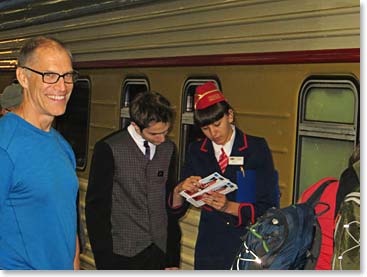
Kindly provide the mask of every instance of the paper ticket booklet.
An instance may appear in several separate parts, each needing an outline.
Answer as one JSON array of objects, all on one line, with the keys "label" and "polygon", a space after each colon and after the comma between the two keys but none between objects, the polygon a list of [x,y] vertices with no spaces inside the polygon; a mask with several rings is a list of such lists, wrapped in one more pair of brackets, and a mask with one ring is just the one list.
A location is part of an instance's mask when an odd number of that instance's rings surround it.
[{"label": "paper ticket booklet", "polygon": [[237,185],[232,182],[228,179],[216,172],[200,180],[199,183],[201,184],[198,192],[192,193],[185,190],[179,193],[186,198],[186,200],[196,207],[204,206],[206,204],[202,200],[204,194],[210,191],[216,191],[225,194],[229,193],[237,189]]}]

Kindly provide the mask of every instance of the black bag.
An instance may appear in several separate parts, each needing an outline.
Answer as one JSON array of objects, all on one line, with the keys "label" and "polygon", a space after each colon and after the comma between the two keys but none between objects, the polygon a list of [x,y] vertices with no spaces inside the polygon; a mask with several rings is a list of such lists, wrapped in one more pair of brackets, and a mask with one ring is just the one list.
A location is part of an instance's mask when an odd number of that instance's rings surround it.
[{"label": "black bag", "polygon": [[[314,240],[317,222],[317,217],[323,214],[329,210],[329,204],[321,202],[319,200],[325,188],[336,180],[330,178],[322,184],[317,189],[306,202],[296,204],[280,209],[272,208],[267,211],[263,216],[259,217],[256,223],[248,227],[248,231],[242,239],[243,243],[232,265],[232,270],[265,269],[274,269],[285,270],[304,269],[306,263]],[[314,207],[322,204],[325,208],[317,214],[315,214]]]}]

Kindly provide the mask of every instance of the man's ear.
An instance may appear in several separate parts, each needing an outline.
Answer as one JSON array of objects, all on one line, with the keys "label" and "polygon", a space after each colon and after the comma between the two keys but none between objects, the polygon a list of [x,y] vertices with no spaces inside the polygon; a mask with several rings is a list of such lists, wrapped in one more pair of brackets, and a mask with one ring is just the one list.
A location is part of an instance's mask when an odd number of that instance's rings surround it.
[{"label": "man's ear", "polygon": [[27,77],[24,69],[19,67],[16,70],[16,76],[19,83],[23,88],[27,88],[28,90],[28,77]]},{"label": "man's ear", "polygon": [[229,122],[232,123],[234,122],[234,112],[231,108],[230,110],[229,108],[228,113]]},{"label": "man's ear", "polygon": [[140,135],[141,135],[141,132],[140,127],[134,122],[132,121],[130,122],[131,124],[134,128],[136,132]]}]

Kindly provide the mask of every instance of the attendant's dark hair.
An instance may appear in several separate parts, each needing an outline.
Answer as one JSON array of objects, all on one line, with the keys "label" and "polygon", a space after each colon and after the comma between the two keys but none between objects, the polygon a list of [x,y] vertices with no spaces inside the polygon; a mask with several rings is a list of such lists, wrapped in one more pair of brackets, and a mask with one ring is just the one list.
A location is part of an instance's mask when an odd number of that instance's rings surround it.
[{"label": "attendant's dark hair", "polygon": [[130,104],[130,119],[142,130],[148,127],[151,123],[158,122],[168,123],[172,125],[174,118],[174,111],[167,99],[157,92],[153,91],[139,93]]},{"label": "attendant's dark hair", "polygon": [[226,113],[228,116],[230,108],[232,110],[233,110],[229,103],[225,101],[221,101],[221,102],[216,103],[204,109],[194,111],[194,118],[195,124],[201,128],[202,127],[212,124],[217,121],[220,120]]},{"label": "attendant's dark hair", "polygon": [[69,49],[62,42],[57,39],[49,37],[40,36],[29,39],[25,42],[20,51],[18,58],[18,66],[26,66],[28,62],[32,59],[36,49],[43,46],[50,45],[54,45],[59,47],[65,50],[68,54],[71,60],[72,60],[72,55]]}]

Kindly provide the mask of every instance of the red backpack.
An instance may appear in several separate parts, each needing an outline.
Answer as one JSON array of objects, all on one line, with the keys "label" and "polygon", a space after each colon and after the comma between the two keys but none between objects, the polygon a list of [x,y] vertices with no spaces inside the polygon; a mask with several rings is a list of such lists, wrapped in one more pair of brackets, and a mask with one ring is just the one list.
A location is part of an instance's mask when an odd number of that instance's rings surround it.
[{"label": "red backpack", "polygon": [[315,213],[321,213],[321,215],[317,217],[317,223],[315,236],[310,253],[311,257],[308,258],[308,261],[304,269],[331,270],[331,266],[333,253],[334,241],[335,218],[336,196],[339,186],[339,180],[329,177],[322,179],[308,188],[307,190],[303,192],[300,198],[299,203],[305,202],[319,186],[328,181],[335,181],[328,185],[328,186],[323,192],[320,198],[319,204],[315,206]]}]

